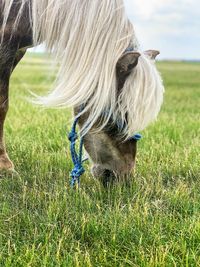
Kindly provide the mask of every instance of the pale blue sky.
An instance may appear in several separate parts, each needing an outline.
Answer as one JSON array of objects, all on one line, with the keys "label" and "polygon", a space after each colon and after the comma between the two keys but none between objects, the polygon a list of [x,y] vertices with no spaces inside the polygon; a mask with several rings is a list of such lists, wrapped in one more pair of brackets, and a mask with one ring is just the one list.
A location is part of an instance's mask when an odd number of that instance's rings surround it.
[{"label": "pale blue sky", "polygon": [[189,59],[200,60],[200,0],[124,0],[127,10],[128,15],[133,23],[141,48],[145,50],[152,49],[160,50],[161,54],[160,59]]},{"label": "pale blue sky", "polygon": [[130,18],[133,23],[137,35],[142,49],[147,49],[151,48],[160,50],[161,52],[160,58],[181,59],[191,59],[200,60],[200,0],[125,0],[125,4]]}]

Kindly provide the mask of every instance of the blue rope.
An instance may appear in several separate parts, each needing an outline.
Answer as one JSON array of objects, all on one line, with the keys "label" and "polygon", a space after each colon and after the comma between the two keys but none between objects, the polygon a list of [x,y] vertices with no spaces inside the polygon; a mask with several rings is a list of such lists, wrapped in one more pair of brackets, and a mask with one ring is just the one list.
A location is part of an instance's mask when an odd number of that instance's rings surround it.
[{"label": "blue rope", "polygon": [[83,153],[83,137],[80,138],[79,152],[77,155],[76,148],[76,142],[78,138],[77,131],[76,133],[76,128],[79,118],[80,117],[76,117],[72,126],[71,132],[69,134],[68,138],[70,142],[70,150],[72,159],[74,166],[73,170],[72,170],[70,175],[71,177],[70,185],[73,187],[77,184],[80,185],[80,179],[81,175],[85,172],[85,170],[82,164],[83,163],[82,159]]}]

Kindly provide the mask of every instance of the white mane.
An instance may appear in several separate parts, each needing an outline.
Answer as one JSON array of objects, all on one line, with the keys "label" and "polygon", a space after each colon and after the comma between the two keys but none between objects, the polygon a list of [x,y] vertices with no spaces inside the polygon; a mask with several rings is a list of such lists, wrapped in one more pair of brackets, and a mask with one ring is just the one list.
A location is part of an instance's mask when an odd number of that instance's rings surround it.
[{"label": "white mane", "polygon": [[[122,121],[126,121],[126,126],[124,130],[124,134],[127,138],[136,132],[145,129],[150,123],[156,119],[163,101],[163,97],[164,89],[162,80],[156,68],[154,60],[151,60],[147,55],[142,54],[139,59],[138,65],[127,79],[123,89],[118,99],[118,110],[119,115],[122,119]],[[125,117],[127,113],[128,121]]]},{"label": "white mane", "polygon": [[[33,27],[34,44],[44,42],[49,51],[55,53],[55,57],[60,66],[54,88],[46,97],[38,97],[37,102],[45,106],[64,107],[68,106],[75,107],[84,104],[85,107],[83,113],[89,110],[89,117],[85,124],[84,133],[90,129],[96,122],[103,111],[107,110],[106,115],[100,128],[104,127],[110,117],[117,118],[120,116],[121,122],[126,122],[127,126],[124,130],[124,135],[127,137],[140,130],[145,128],[149,123],[155,119],[160,109],[162,103],[163,91],[163,86],[159,75],[152,61],[143,55],[140,58],[137,66],[128,78],[119,97],[117,96],[116,71],[116,65],[119,59],[130,44],[137,50],[137,42],[133,28],[125,12],[123,0],[31,0],[21,0],[22,3],[19,17],[25,5],[29,5],[31,12],[31,19]],[[9,13],[10,7],[14,0],[3,0],[5,3],[4,15],[5,21]]]}]

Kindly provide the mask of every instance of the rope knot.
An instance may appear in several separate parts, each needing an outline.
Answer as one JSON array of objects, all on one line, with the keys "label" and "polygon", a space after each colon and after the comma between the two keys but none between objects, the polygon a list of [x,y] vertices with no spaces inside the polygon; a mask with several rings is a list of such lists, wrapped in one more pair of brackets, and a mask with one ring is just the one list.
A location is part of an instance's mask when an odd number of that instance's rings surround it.
[{"label": "rope knot", "polygon": [[73,177],[77,178],[83,175],[85,171],[86,170],[82,167],[84,166],[78,165],[76,165],[74,169],[73,169],[71,173],[71,177]]},{"label": "rope knot", "polygon": [[72,131],[72,132],[69,133],[68,138],[70,142],[75,142],[78,138],[78,137],[77,133]]},{"label": "rope knot", "polygon": [[82,176],[85,171],[85,169],[80,165],[76,165],[72,171],[71,174],[71,179],[72,177],[71,181],[71,185],[73,188],[76,184],[80,185],[80,176]]}]

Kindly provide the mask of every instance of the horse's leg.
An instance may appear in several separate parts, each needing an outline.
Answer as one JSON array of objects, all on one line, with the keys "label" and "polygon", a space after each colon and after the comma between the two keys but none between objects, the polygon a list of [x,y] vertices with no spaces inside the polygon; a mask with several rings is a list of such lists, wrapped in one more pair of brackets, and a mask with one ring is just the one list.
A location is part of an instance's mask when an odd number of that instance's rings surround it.
[{"label": "horse's leg", "polygon": [[11,74],[14,69],[22,58],[25,53],[25,50],[16,51],[15,49],[3,48],[5,49],[1,49],[0,54],[0,170],[4,169],[9,170],[15,169],[14,168],[14,167],[6,152],[6,149],[4,141],[4,124],[6,116],[8,110],[9,100],[9,82]]}]

